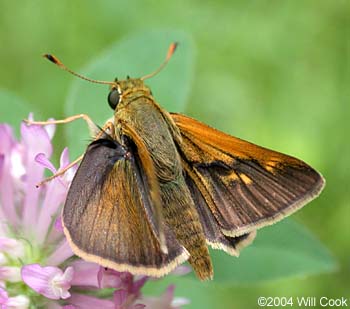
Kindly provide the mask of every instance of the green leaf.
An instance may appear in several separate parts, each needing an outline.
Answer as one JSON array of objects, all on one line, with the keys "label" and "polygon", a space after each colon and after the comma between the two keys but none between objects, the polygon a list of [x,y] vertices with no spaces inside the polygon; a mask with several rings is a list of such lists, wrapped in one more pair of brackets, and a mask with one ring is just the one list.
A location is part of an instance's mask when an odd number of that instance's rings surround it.
[{"label": "green leaf", "polygon": [[148,283],[144,289],[144,293],[152,295],[160,295],[169,284],[176,284],[176,296],[187,297],[191,300],[191,308],[214,308],[220,302],[220,308],[232,308],[232,295],[237,289],[239,285],[250,285],[268,280],[305,276],[315,274],[334,271],[337,265],[327,249],[301,225],[287,218],[282,222],[259,231],[256,239],[252,245],[243,250],[239,258],[235,258],[217,250],[210,250],[214,265],[214,281],[200,282],[192,273],[184,277],[168,276],[160,280]]},{"label": "green leaf", "polygon": [[290,277],[297,277],[326,272],[334,271],[336,267],[336,263],[329,252],[306,228],[290,219],[288,219],[277,224],[258,231],[257,237],[252,245],[243,250],[239,258],[235,258],[228,255],[221,251],[213,250],[212,255],[214,263],[214,281],[226,283],[248,283]]},{"label": "green leaf", "polygon": [[16,95],[8,90],[0,89],[0,104],[1,108],[0,119],[0,123],[7,123],[11,125],[14,129],[18,137],[19,135],[20,123],[23,119],[28,118],[29,113],[34,113],[35,119],[41,120],[41,116],[39,112],[35,110],[33,106],[32,106]]},{"label": "green leaf", "polygon": [[[180,112],[184,111],[191,87],[194,57],[193,44],[191,39],[186,33],[179,31],[153,31],[140,33],[117,42],[103,52],[84,68],[78,71],[91,78],[112,81],[118,76],[119,80],[125,79],[127,75],[131,77],[140,77],[152,72],[159,67],[165,56],[170,43],[175,41],[180,43],[178,49],[164,70],[146,82],[151,88],[154,96],[158,102],[169,111]],[[67,99],[65,111],[67,116],[84,113],[89,115],[96,124],[103,126],[106,120],[113,116],[113,112],[109,107],[107,101],[108,90],[106,86],[89,83],[76,78],[73,82]],[[69,149],[76,156],[83,152],[89,139],[88,130],[83,122],[68,124],[66,130]]]}]

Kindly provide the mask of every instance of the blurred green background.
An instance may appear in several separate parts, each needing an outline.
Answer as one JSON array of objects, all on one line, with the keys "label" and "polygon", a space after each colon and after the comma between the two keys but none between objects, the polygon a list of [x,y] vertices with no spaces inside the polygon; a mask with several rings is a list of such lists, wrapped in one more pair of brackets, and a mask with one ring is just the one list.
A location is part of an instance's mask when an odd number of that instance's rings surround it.
[{"label": "blurred green background", "polygon": [[[19,2],[1,1],[0,20],[1,56],[0,87],[13,94],[2,92],[0,103],[0,120],[18,124],[30,109],[36,112],[36,118],[61,118],[69,114],[87,112],[101,124],[104,113],[109,113],[106,101],[108,89],[75,79],[42,59],[40,55],[46,52],[55,53],[68,66],[76,71],[89,73],[90,77],[111,80],[115,77],[138,76],[149,73],[161,62],[170,41],[180,41],[179,49],[165,70],[149,82],[159,103],[171,111],[181,111],[217,128],[253,142],[301,158],[319,170],[327,180],[327,186],[319,198],[287,221],[261,231],[255,244],[246,250],[239,259],[226,257],[215,252],[217,277],[214,282],[203,284],[192,279],[169,278],[165,281],[177,283],[177,295],[192,299],[191,308],[256,308],[258,296],[281,296],[350,297],[350,198],[349,194],[350,176],[349,160],[350,78],[350,8],[349,1],[184,1],[89,1],[75,0],[47,1],[26,0]],[[77,132],[72,124],[67,131],[58,127],[55,143],[58,154],[65,145],[78,143],[86,144],[86,137],[72,143],[72,131]],[[158,293],[165,285],[164,281],[148,287],[148,293]],[[231,267],[232,279],[225,277],[225,269]],[[85,124],[79,123],[79,129],[86,130]],[[298,251],[306,254],[298,256]]]}]

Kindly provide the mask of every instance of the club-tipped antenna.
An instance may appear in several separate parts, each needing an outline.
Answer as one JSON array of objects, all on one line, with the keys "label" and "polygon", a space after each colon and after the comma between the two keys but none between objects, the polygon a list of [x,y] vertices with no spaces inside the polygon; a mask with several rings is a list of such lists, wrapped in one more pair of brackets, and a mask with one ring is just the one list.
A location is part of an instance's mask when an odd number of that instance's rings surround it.
[{"label": "club-tipped antenna", "polygon": [[155,71],[140,78],[142,80],[144,80],[152,77],[159,73],[166,65],[171,58],[175,51],[179,43],[173,42],[169,47],[166,57],[164,61]]},{"label": "club-tipped antenna", "polygon": [[104,84],[113,85],[115,84],[114,82],[95,80],[91,79],[81,75],[71,70],[64,65],[56,56],[49,54],[45,54],[42,56],[55,64],[62,69],[68,72],[77,77],[90,82],[100,84]]}]

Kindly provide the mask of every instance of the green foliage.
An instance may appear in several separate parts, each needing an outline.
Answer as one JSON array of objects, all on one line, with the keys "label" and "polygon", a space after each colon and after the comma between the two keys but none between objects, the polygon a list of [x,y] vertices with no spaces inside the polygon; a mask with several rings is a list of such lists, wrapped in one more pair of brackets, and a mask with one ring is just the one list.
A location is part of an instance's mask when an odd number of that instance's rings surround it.
[{"label": "green foliage", "polygon": [[301,277],[322,272],[335,271],[336,264],[333,258],[325,247],[301,225],[296,223],[289,218],[284,221],[258,231],[257,237],[253,244],[245,249],[243,251],[238,259],[234,259],[228,255],[220,251],[212,251],[212,255],[214,262],[216,283],[229,283],[244,284],[288,277]]},{"label": "green foliage", "polygon": [[0,88],[0,98],[1,106],[0,119],[0,123],[7,123],[11,125],[14,129],[18,137],[19,133],[20,123],[22,119],[27,119],[30,113],[34,113],[37,120],[41,118],[40,113],[37,108],[36,108],[25,101],[12,92]]},{"label": "green foliage", "polygon": [[192,273],[185,278],[177,277],[173,276],[164,280],[157,281],[152,285],[147,285],[147,291],[155,295],[159,294],[170,283],[176,284],[179,288],[177,295],[186,295],[190,290],[192,295],[191,300],[197,309],[206,305],[206,308],[212,308],[208,304],[222,303],[222,308],[230,308],[230,303],[222,299],[236,289],[238,285],[244,285],[249,286],[269,280],[275,280],[285,278],[297,277],[301,278],[310,275],[314,275],[321,272],[330,272],[336,270],[336,264],[333,258],[325,247],[301,225],[293,222],[290,218],[270,227],[265,228],[258,232],[258,236],[252,245],[243,250],[239,258],[235,258],[226,254],[221,251],[211,250],[211,254],[214,264],[214,280],[209,283],[199,283]]},{"label": "green foliage", "polygon": [[[348,132],[350,115],[349,6],[349,1],[228,1],[136,1],[58,1],[50,3],[35,1],[5,2],[0,13],[2,46],[0,51],[1,87],[10,90],[33,104],[33,109],[22,107],[0,94],[0,119],[17,123],[34,109],[36,119],[53,117],[57,119],[76,113],[88,113],[100,126],[111,115],[106,100],[108,90],[103,86],[90,84],[70,76],[41,59],[39,55],[44,52],[54,52],[70,68],[89,77],[110,80],[116,77],[124,78],[126,74],[138,76],[146,74],[155,69],[162,60],[169,43],[174,40],[184,41],[167,67],[149,82],[159,103],[169,110],[181,111],[227,132],[258,144],[300,157],[321,171],[327,181],[326,188],[319,198],[292,217],[303,222],[328,247],[339,262],[340,271],[329,274],[309,276],[313,273],[334,270],[334,261],[326,249],[303,228],[289,221],[280,223],[259,232],[258,237],[252,246],[243,251],[239,259],[215,251],[216,277],[214,282],[202,284],[190,278],[165,279],[177,283],[177,294],[192,299],[192,308],[246,308],[256,307],[256,300],[259,295],[274,296],[335,296],[348,295],[350,286],[348,261],[350,254],[348,221],[350,217],[348,186],[350,181]],[[75,139],[74,157],[83,151],[88,141],[86,125],[79,122]],[[61,147],[66,146],[73,133],[74,123],[58,129],[56,142]],[[136,32],[140,40],[131,49],[127,48]],[[160,283],[159,292],[164,288],[162,279],[147,286],[151,289]],[[181,29],[181,31],[150,31],[146,29]],[[142,38],[142,33],[153,36],[151,41]],[[233,275],[234,287],[226,283]],[[225,273],[226,264],[230,265],[230,272]],[[98,68],[105,56],[105,66]],[[255,284],[260,278],[269,280]],[[193,41],[197,52],[193,52]]]}]

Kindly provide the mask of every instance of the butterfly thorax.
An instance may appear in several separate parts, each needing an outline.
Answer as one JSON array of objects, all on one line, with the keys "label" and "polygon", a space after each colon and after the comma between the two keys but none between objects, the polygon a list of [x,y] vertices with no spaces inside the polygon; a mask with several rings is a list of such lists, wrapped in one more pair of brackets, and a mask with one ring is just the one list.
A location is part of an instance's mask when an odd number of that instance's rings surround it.
[{"label": "butterfly thorax", "polygon": [[115,110],[115,120],[117,135],[128,135],[126,126],[131,126],[137,135],[142,141],[151,155],[154,162],[158,179],[162,182],[175,180],[182,172],[181,162],[178,153],[174,140],[173,133],[174,129],[167,119],[167,115],[165,115],[160,111],[159,107],[155,102],[149,91],[147,94],[147,87],[141,88],[128,89],[129,92],[125,95]]}]

